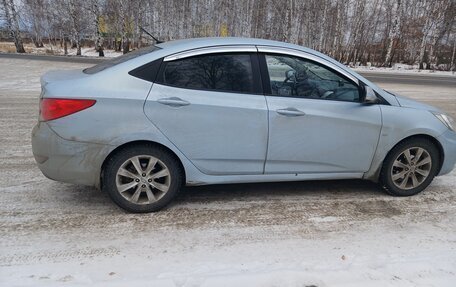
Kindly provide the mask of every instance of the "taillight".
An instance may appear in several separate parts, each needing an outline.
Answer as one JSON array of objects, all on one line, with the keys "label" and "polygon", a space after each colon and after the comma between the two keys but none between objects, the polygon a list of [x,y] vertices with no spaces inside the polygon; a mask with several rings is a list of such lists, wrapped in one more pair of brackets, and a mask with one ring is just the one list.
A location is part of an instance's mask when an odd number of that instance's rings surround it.
[{"label": "taillight", "polygon": [[43,98],[40,102],[40,121],[48,121],[60,118],[83,110],[93,106],[96,102],[95,100],[83,99],[63,99]]}]

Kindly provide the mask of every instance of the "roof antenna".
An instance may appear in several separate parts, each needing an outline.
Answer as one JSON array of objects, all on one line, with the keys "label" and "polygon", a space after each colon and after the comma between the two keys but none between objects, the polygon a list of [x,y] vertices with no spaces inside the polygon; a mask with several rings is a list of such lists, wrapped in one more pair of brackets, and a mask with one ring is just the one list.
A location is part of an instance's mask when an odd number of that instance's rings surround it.
[{"label": "roof antenna", "polygon": [[140,30],[141,30],[151,37],[154,41],[155,39],[156,44],[159,44],[164,42],[165,41],[161,41],[156,38],[150,33],[141,26],[139,26]]}]

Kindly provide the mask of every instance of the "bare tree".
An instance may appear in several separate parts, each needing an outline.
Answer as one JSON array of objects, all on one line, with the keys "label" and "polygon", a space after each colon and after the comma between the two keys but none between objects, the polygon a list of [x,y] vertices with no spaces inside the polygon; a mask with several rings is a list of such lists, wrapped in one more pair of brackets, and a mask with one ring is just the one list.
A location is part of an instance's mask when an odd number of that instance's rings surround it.
[{"label": "bare tree", "polygon": [[89,5],[88,10],[91,12],[93,19],[95,34],[95,48],[98,53],[99,53],[99,57],[104,57],[103,41],[102,32],[101,21],[103,21],[101,7],[101,0],[90,0],[87,4]]},{"label": "bare tree", "polygon": [[20,32],[19,26],[17,8],[16,10],[15,4],[13,0],[2,0],[4,14],[5,14],[6,25],[9,32],[12,38],[13,38],[17,53],[25,53],[25,48],[24,50],[23,41]]},{"label": "bare tree", "polygon": [[436,57],[437,44],[443,37],[447,32],[453,25],[455,21],[456,2],[449,0],[444,0],[442,1],[438,1],[435,5],[439,8],[433,16],[433,22],[435,23],[430,33],[430,45],[428,58],[429,62],[428,68],[431,68],[432,65],[437,66],[437,55]]},{"label": "bare tree", "polygon": [[[452,64],[453,40],[455,36],[456,0],[89,0],[85,1],[69,0],[0,0],[3,6],[9,29],[13,38],[21,35],[21,28],[39,47],[44,42],[57,44],[65,48],[68,39],[80,54],[83,43],[92,43],[99,55],[103,55],[105,49],[114,49],[126,53],[145,44],[153,43],[152,39],[144,34],[139,27],[144,27],[160,40],[170,40],[193,37],[229,36],[253,37],[279,40],[302,45],[324,52],[344,63],[371,63],[375,65],[388,66],[397,62],[429,67],[450,69]],[[23,4],[19,10],[17,4]]]},{"label": "bare tree", "polygon": [[27,19],[31,28],[33,35],[33,41],[36,47],[40,48],[44,46],[43,42],[44,28],[45,14],[46,4],[44,0],[24,0],[24,6],[26,10],[27,15],[28,15]]},{"label": "bare tree", "polygon": [[455,59],[456,51],[456,37],[453,41],[453,49],[451,59],[450,66],[450,70],[454,72],[455,71],[456,71]]},{"label": "bare tree", "polygon": [[384,66],[391,66],[391,64],[393,48],[394,43],[397,38],[399,34],[399,30],[401,22],[401,0],[396,0],[396,5],[395,14],[393,19],[392,28],[389,34],[388,41],[388,43],[386,55],[384,63]]}]

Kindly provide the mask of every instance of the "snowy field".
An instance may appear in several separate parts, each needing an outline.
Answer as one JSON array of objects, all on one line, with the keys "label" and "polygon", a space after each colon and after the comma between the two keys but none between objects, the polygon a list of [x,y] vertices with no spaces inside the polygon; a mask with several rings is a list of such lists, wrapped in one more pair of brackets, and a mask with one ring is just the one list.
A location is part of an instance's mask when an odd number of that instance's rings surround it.
[{"label": "snowy field", "polygon": [[[64,49],[59,46],[51,45],[47,43],[44,44],[44,47],[40,48],[36,48],[33,43],[25,43],[24,47],[27,53],[37,55],[64,55]],[[99,54],[96,51],[94,47],[81,47],[81,57],[98,57]],[[0,42],[0,52],[5,53],[15,53],[15,48],[14,43],[10,42]],[[106,58],[110,58],[115,57],[122,55],[122,52],[106,49],[104,52]],[[68,47],[68,56],[75,56],[77,52],[77,49]]]},{"label": "snowy field", "polygon": [[416,65],[413,66],[409,65],[396,64],[390,68],[382,67],[362,66],[350,67],[355,71],[359,73],[368,73],[372,72],[379,73],[385,73],[392,74],[390,73],[399,74],[407,74],[419,76],[422,75],[430,76],[434,75],[454,77],[456,79],[456,71],[450,71],[428,70],[424,69],[420,71]]},{"label": "snowy field", "polygon": [[[50,69],[82,68],[88,65],[1,58],[0,66],[0,286],[267,286],[363,286],[456,286],[456,172],[437,178],[424,193],[408,198],[395,198],[385,195],[374,183],[359,181],[334,181],[230,185],[187,188],[169,208],[156,214],[137,215],[127,214],[115,206],[108,197],[93,188],[60,183],[46,179],[36,167],[31,153],[30,134],[38,114],[39,76]],[[438,106],[456,117],[456,90],[452,88],[379,84],[383,87]]]}]

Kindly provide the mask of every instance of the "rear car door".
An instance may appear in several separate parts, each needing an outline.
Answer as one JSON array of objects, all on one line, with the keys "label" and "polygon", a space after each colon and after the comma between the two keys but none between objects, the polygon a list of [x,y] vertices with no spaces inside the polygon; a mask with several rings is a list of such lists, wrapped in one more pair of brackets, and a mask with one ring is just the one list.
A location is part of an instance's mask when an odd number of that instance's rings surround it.
[{"label": "rear car door", "polygon": [[260,53],[260,62],[266,79],[263,86],[267,94],[267,101],[269,108],[269,121],[270,125],[269,142],[265,173],[363,173],[369,169],[379,138],[381,127],[381,111],[379,105],[367,105],[359,102],[360,92],[357,79],[351,76],[336,66],[316,56],[306,58],[298,52],[284,51],[277,53],[268,48],[259,49]]},{"label": "rear car door", "polygon": [[219,175],[238,174],[263,174],[268,136],[268,112],[265,98],[262,92],[258,61],[255,47],[241,46],[243,47],[215,47],[185,52],[164,58],[157,76],[145,104],[145,113],[152,122],[198,169],[207,174]]}]

